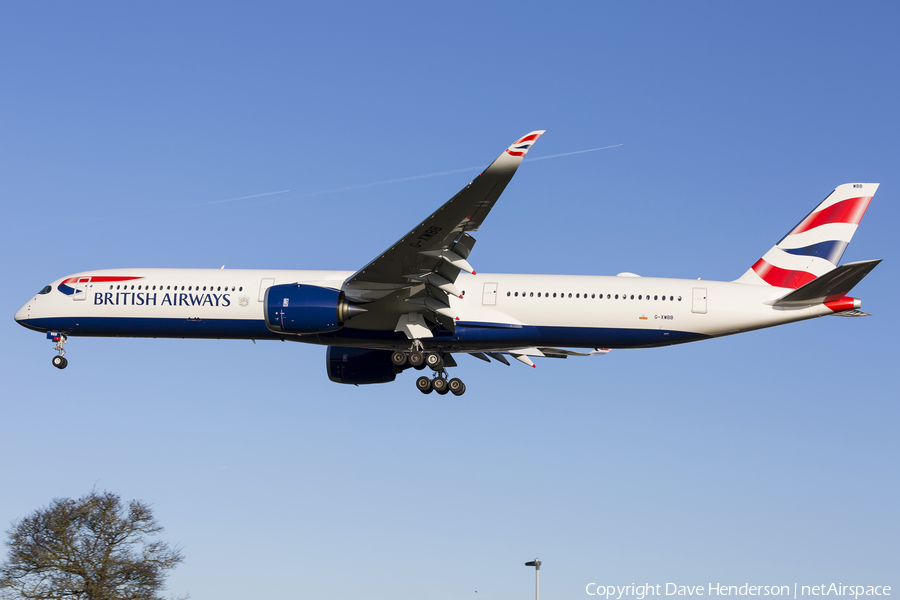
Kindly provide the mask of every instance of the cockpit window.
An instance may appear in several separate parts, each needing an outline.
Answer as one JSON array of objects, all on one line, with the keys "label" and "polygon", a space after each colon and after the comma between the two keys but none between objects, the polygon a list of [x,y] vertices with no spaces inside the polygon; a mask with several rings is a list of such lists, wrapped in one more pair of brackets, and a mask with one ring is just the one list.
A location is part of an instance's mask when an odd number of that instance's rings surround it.
[{"label": "cockpit window", "polygon": [[39,295],[44,295],[49,293],[52,289],[53,288],[49,285],[48,285],[38,292]]}]

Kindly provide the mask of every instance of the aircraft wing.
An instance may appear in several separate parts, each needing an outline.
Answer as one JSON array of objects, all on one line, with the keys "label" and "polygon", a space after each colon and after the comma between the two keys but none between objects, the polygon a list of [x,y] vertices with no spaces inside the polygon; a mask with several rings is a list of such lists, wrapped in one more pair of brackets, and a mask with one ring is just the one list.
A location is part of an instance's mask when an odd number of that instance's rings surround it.
[{"label": "aircraft wing", "polygon": [[[359,301],[373,301],[405,289],[424,286],[429,289],[428,296],[446,299],[445,294],[460,295],[453,284],[460,271],[474,272],[467,259],[475,241],[469,233],[478,229],[513,176],[530,147],[545,131],[534,131],[519,139],[508,148],[468,185],[389,248],[345,281],[343,289],[349,298]],[[407,297],[413,294],[400,294]]]}]

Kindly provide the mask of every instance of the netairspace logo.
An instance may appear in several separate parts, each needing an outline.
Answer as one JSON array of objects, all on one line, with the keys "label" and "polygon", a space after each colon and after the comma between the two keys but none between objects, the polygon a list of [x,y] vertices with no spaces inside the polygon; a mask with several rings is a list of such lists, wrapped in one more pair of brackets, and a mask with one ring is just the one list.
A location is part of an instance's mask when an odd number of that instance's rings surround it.
[{"label": "netairspace logo", "polygon": [[811,585],[753,585],[746,583],[739,585],[727,585],[716,583],[710,583],[706,586],[700,585],[680,585],[675,583],[631,585],[621,586],[588,583],[585,589],[587,596],[601,596],[608,600],[620,600],[624,598],[633,598],[643,600],[648,597],[668,596],[780,596],[796,599],[802,596],[837,596],[852,597],[856,600],[863,596],[891,596],[891,587],[880,585],[845,585],[838,583]]}]

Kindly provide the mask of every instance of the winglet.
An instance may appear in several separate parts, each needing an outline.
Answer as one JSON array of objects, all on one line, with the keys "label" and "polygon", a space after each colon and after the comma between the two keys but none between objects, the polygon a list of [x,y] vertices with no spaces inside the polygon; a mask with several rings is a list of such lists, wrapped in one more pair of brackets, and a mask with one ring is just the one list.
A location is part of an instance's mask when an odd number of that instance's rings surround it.
[{"label": "winglet", "polygon": [[546,130],[538,130],[532,132],[521,138],[507,148],[505,152],[510,155],[516,157],[524,157],[530,148],[534,143]]},{"label": "winglet", "polygon": [[539,137],[545,133],[545,130],[536,130],[520,138],[501,153],[485,170],[481,176],[498,176],[506,179],[511,178],[527,153]]}]

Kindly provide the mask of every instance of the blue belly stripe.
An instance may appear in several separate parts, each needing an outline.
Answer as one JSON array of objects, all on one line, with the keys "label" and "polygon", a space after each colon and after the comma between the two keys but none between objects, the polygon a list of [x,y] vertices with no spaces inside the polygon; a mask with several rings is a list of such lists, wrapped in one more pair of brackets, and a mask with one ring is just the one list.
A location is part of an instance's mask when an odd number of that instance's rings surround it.
[{"label": "blue belly stripe", "polygon": [[[66,317],[33,319],[18,322],[35,331],[59,331],[71,336],[224,339],[288,340],[315,344],[354,347],[385,348],[407,345],[404,334],[386,331],[370,331],[345,328],[329,334],[301,336],[286,336],[270,331],[261,319],[224,319],[192,320],[173,318]],[[511,347],[632,348],[663,346],[710,338],[705,334],[673,330],[582,327],[519,326],[513,328],[496,324],[458,324],[455,335],[444,329],[437,329],[433,338],[422,340],[425,347],[464,352],[472,350]]]}]

